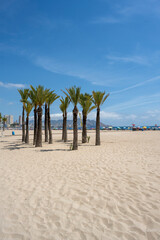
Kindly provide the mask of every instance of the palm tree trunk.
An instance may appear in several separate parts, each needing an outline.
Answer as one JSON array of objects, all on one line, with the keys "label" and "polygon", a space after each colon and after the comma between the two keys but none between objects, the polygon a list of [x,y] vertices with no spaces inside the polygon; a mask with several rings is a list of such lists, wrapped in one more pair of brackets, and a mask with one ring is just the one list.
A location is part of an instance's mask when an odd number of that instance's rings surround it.
[{"label": "palm tree trunk", "polygon": [[78,148],[78,137],[77,122],[77,118],[78,110],[76,105],[73,110],[73,150],[77,150]]},{"label": "palm tree trunk", "polygon": [[5,129],[5,122],[3,120],[3,132]]},{"label": "palm tree trunk", "polygon": [[26,130],[25,143],[27,143],[28,145],[29,141],[29,117],[27,114],[26,121]]},{"label": "palm tree trunk", "polygon": [[24,116],[24,112],[25,110],[23,105],[22,116],[22,142],[25,142],[25,123]]},{"label": "palm tree trunk", "polygon": [[37,110],[38,114],[38,125],[37,132],[36,143],[36,147],[42,147],[42,109],[40,106]]},{"label": "palm tree trunk", "polygon": [[63,123],[62,136],[62,140],[64,140],[64,112],[63,114]]},{"label": "palm tree trunk", "polygon": [[45,105],[45,142],[48,142],[48,108],[46,102]]},{"label": "palm tree trunk", "polygon": [[94,145],[100,145],[100,108],[97,108],[96,124],[96,144]]},{"label": "palm tree trunk", "polygon": [[83,112],[83,124],[82,137],[82,143],[86,143],[87,141],[87,131],[86,127],[87,117]]},{"label": "palm tree trunk", "polygon": [[67,142],[67,113],[65,110],[64,119],[64,142]]},{"label": "palm tree trunk", "polygon": [[37,129],[37,110],[35,107],[34,112],[34,132],[33,145],[37,144],[36,143]]},{"label": "palm tree trunk", "polygon": [[49,144],[52,144],[52,133],[51,126],[50,113],[50,108],[48,105],[48,121],[49,135]]}]

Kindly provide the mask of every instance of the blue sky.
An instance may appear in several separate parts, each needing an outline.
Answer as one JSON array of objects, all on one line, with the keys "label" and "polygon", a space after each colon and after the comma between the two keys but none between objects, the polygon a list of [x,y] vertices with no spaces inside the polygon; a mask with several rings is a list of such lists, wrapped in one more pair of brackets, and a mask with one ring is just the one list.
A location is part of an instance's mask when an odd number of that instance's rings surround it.
[{"label": "blue sky", "polygon": [[[31,84],[35,86],[39,84],[43,85],[48,88],[54,89],[58,94],[62,94],[60,90],[74,85],[81,86],[81,91],[91,93],[92,90],[97,90],[104,91],[111,94],[101,109],[101,121],[107,124],[118,125],[130,125],[133,123],[139,125],[143,124],[148,125],[160,124],[160,33],[159,29],[160,23],[160,0],[91,0],[61,0],[57,1],[27,0],[1,0],[0,9],[0,111],[3,114],[12,114],[16,120],[21,113],[21,105],[17,88],[27,87]],[[51,106],[52,117],[56,119],[60,117],[59,100]],[[89,116],[90,120],[95,118],[95,111]],[[67,111],[72,112],[72,104]]]}]

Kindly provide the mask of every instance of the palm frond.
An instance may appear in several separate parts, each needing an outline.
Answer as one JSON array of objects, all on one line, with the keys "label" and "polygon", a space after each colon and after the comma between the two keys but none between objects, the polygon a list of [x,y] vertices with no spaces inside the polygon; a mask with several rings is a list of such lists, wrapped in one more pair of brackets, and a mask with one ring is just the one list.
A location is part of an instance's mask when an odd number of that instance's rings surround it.
[{"label": "palm frond", "polygon": [[82,88],[74,86],[68,89],[66,87],[66,92],[62,90],[63,93],[69,98],[70,102],[73,102],[71,103],[75,106],[78,104],[80,95],[80,89]]},{"label": "palm frond", "polygon": [[83,112],[86,116],[91,110],[92,112],[92,107],[91,106],[93,102],[92,95],[91,95],[87,93],[83,94],[80,94],[79,102],[83,110]]},{"label": "palm frond", "polygon": [[97,92],[93,91],[92,90],[93,102],[98,109],[103,103],[104,103],[107,98],[108,98],[109,94],[108,93],[105,97],[105,90],[104,92],[96,91]]},{"label": "palm frond", "polygon": [[26,102],[24,106],[25,109],[28,116],[29,116],[30,113],[33,107],[33,104],[31,102],[27,101]]}]

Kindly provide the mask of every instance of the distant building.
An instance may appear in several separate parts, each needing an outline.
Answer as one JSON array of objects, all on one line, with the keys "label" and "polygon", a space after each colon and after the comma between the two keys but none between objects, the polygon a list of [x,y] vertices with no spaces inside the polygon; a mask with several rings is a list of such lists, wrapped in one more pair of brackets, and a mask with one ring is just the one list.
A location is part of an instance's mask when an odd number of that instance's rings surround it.
[{"label": "distant building", "polygon": [[9,115],[9,124],[13,124],[14,121],[13,116],[14,115]]},{"label": "distant building", "polygon": [[3,116],[7,119],[6,122],[7,125],[9,125],[9,115],[7,115]]},{"label": "distant building", "polygon": [[6,124],[8,125],[13,124],[13,119],[14,121],[13,116],[14,115],[5,115],[6,120],[7,118]]},{"label": "distant building", "polygon": [[19,125],[22,125],[22,116],[20,114],[19,119]]}]

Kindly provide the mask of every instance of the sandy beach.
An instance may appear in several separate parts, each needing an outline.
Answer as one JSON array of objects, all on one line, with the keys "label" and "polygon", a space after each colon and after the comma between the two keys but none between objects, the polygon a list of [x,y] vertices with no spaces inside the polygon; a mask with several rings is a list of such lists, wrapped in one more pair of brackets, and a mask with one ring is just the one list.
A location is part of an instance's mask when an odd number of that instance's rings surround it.
[{"label": "sandy beach", "polygon": [[61,140],[61,131],[53,131],[53,144],[51,145],[44,143],[42,148],[34,148],[32,144],[33,132],[31,132],[29,145],[21,144],[21,131],[15,131],[16,136],[11,136],[11,131],[7,130],[4,137],[0,139],[0,240],[147,240],[160,240],[160,131],[148,131],[140,132],[122,131],[124,132],[104,131],[101,132],[101,146],[94,146],[95,140],[95,131],[89,131],[88,134],[91,138],[89,143],[81,145],[81,133],[79,133],[79,147],[78,151],[69,151],[72,140],[72,130],[68,133],[69,142],[65,144]]}]

